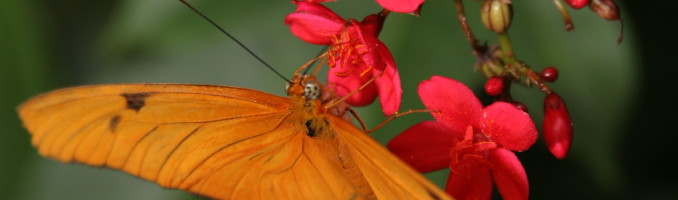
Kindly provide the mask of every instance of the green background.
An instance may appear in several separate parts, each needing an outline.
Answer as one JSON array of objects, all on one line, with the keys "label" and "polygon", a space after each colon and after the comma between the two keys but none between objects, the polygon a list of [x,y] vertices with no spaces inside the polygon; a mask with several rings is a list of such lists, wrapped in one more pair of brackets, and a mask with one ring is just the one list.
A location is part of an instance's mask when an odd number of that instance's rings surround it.
[{"label": "green background", "polygon": [[[177,1],[157,0],[127,0],[100,2],[77,0],[44,1],[26,0],[22,1],[0,1],[0,153],[0,199],[187,199],[198,198],[185,192],[163,189],[156,185],[118,171],[75,164],[65,164],[40,157],[31,146],[29,134],[22,127],[15,110],[17,105],[32,96],[58,88],[88,84],[141,82],[215,84],[237,86],[283,95],[284,82],[234,43]],[[530,197],[534,199],[657,199],[678,198],[678,186],[675,159],[676,107],[669,95],[675,94],[675,39],[675,9],[678,4],[672,1],[650,3],[629,0],[619,2],[625,22],[625,40],[620,46],[615,43],[620,24],[603,20],[588,9],[570,10],[576,26],[575,32],[565,32],[560,15],[550,1],[514,1],[514,23],[510,30],[517,56],[538,71],[550,65],[560,68],[560,79],[550,86],[566,100],[575,125],[575,133],[572,150],[565,160],[557,160],[551,156],[541,139],[529,150],[518,154],[527,172],[530,183]],[[416,94],[417,83],[435,74],[450,77],[468,84],[486,103],[489,98],[482,92],[483,76],[473,70],[474,58],[459,26],[452,1],[426,1],[421,17],[393,13],[387,20],[380,38],[391,50],[399,67],[404,92],[401,110],[424,108]],[[292,36],[282,20],[296,8],[288,1],[193,1],[191,2],[286,76],[291,76],[293,71],[320,51],[321,47],[307,44]],[[341,15],[359,19],[380,9],[374,1],[343,0],[328,5]],[[537,126],[541,127],[543,94],[534,88],[513,87],[514,97],[528,106]],[[431,117],[426,114],[415,114],[398,119],[372,135],[384,143],[411,125]],[[465,1],[469,18],[478,38],[491,44],[496,43],[496,37],[479,23],[479,2]],[[385,119],[377,104],[357,110],[371,128]],[[427,175],[440,185],[444,184],[447,171]]]}]

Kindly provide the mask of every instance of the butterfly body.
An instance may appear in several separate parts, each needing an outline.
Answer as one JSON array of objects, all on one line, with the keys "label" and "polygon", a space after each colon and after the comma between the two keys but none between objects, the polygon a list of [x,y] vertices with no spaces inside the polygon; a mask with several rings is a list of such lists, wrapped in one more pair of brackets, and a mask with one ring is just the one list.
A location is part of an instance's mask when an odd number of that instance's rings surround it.
[{"label": "butterfly body", "polygon": [[32,135],[32,142],[41,155],[65,162],[75,162],[118,169],[159,184],[164,187],[181,189],[206,197],[220,199],[450,199],[443,192],[394,156],[346,119],[346,105],[334,102],[336,98],[310,75],[296,75],[287,89],[288,98],[248,89],[224,86],[173,84],[128,84],[87,86],[62,89],[37,96],[22,104],[18,109],[25,126]]}]

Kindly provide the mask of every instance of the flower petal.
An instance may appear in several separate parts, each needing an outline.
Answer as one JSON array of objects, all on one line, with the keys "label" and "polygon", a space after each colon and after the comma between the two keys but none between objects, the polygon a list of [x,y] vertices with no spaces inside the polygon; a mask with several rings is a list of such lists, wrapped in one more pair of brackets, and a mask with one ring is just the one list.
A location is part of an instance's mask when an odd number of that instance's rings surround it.
[{"label": "flower petal", "polygon": [[[376,84],[383,113],[388,116],[392,115],[398,111],[401,103],[402,97],[402,90],[399,75],[392,56],[384,44],[378,46],[376,50],[381,54],[381,59],[386,62],[386,67],[382,73],[377,70],[374,71],[374,75],[377,76],[374,84]],[[380,74],[382,75],[378,76]]]},{"label": "flower petal", "polygon": [[455,80],[440,76],[434,76],[427,80],[423,81],[419,84],[418,93],[424,104],[431,112],[434,117],[439,121],[448,125],[456,132],[465,132],[466,128],[470,125],[474,127],[480,127],[483,108],[480,102],[469,88],[460,82]]},{"label": "flower petal", "polygon": [[345,23],[345,20],[337,14],[330,9],[319,3],[314,2],[296,1],[292,1],[296,6],[297,4],[297,10],[296,8],[295,13],[306,13],[315,15],[332,20],[339,23]]},{"label": "flower petal", "polygon": [[415,12],[424,1],[425,0],[376,0],[381,6],[389,10],[394,12],[405,13],[410,13]]},{"label": "flower petal", "polygon": [[288,15],[285,19],[285,24],[289,25],[291,31],[294,35],[307,42],[315,44],[330,45],[334,36],[341,33],[344,29],[346,21],[329,9],[317,3],[302,2],[294,1],[293,2],[298,5],[296,12]]},{"label": "flower petal", "polygon": [[494,141],[501,146],[510,150],[517,151],[522,151],[527,150],[530,146],[534,144],[537,138],[537,131],[534,123],[528,114],[508,103],[504,102],[496,102],[485,108],[484,122],[484,126],[481,127],[483,133],[489,136]]},{"label": "flower petal", "polygon": [[390,141],[387,145],[389,150],[411,166],[420,172],[429,172],[446,168],[450,165],[449,150],[457,140],[458,133],[454,133],[441,123],[434,121],[424,121],[409,128]]},{"label": "flower petal", "polygon": [[322,2],[337,1],[335,0],[304,0],[302,1],[309,2]]},{"label": "flower petal", "polygon": [[360,25],[362,34],[366,34],[371,36],[375,38],[377,38],[379,34],[383,27],[383,24],[386,18],[384,16],[375,14],[373,14],[366,16],[360,23]]},{"label": "flower petal", "polygon": [[492,194],[492,179],[490,169],[477,164],[467,163],[469,166],[460,172],[451,172],[448,178],[446,188],[446,192],[456,199],[463,200],[489,200]]},{"label": "flower petal", "polygon": [[529,195],[529,187],[526,173],[520,161],[513,152],[502,148],[497,148],[490,151],[489,158],[493,165],[492,174],[498,189],[501,194],[503,199],[508,200],[527,200]]},{"label": "flower petal", "polygon": [[[328,79],[329,87],[335,90],[340,97],[345,96],[358,89],[366,83],[372,76],[360,76],[361,67],[359,66],[347,64],[348,65],[337,65],[329,70]],[[344,101],[352,106],[363,106],[368,105],[376,99],[378,90],[377,85],[374,83],[366,85],[361,90],[353,94]]]}]

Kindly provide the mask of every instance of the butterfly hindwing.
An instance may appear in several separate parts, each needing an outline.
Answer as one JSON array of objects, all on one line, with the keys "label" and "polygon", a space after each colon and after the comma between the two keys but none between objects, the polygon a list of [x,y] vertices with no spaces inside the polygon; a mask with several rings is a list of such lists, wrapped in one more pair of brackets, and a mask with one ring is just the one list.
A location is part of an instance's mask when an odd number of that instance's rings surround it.
[{"label": "butterfly hindwing", "polygon": [[451,198],[435,185],[415,171],[373,139],[361,131],[353,130],[355,127],[336,117],[331,117],[335,131],[340,138],[339,141],[344,144],[346,151],[349,151],[356,165],[364,175],[365,180],[367,181],[378,199],[449,199]]}]

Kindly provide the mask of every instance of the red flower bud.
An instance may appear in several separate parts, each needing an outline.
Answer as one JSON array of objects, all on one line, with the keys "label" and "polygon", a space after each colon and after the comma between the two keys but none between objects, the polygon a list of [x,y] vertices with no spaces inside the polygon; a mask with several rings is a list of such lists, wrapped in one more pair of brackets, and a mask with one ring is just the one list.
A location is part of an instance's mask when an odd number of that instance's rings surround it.
[{"label": "red flower bud", "polygon": [[555,93],[549,93],[544,100],[544,117],[542,131],[544,139],[551,153],[558,159],[563,159],[569,151],[573,135],[573,125],[565,104],[561,97]]},{"label": "red flower bud", "polygon": [[501,94],[504,89],[504,86],[503,79],[498,77],[491,77],[486,83],[484,87],[485,90],[488,95],[492,96],[496,96],[500,94]]},{"label": "red flower bud", "polygon": [[558,78],[558,69],[554,67],[550,66],[548,66],[540,72],[540,75],[545,81],[552,82],[556,81]]},{"label": "red flower bud", "polygon": [[592,1],[589,7],[594,11],[602,18],[608,20],[614,20],[619,21],[621,26],[620,33],[617,39],[617,43],[621,43],[623,39],[623,22],[620,17],[620,12],[618,7],[614,1],[612,0],[592,0]]},{"label": "red flower bud", "polygon": [[584,7],[589,4],[590,0],[565,0],[565,2],[573,8],[578,9]]},{"label": "red flower bud", "polygon": [[616,4],[616,3],[611,0],[592,0],[590,7],[593,10],[601,17],[607,20],[618,20],[620,19],[619,14],[619,9]]},{"label": "red flower bud", "polygon": [[513,101],[512,104],[517,108],[521,110],[526,113],[528,113],[528,109],[526,105],[522,103],[517,101]]}]

